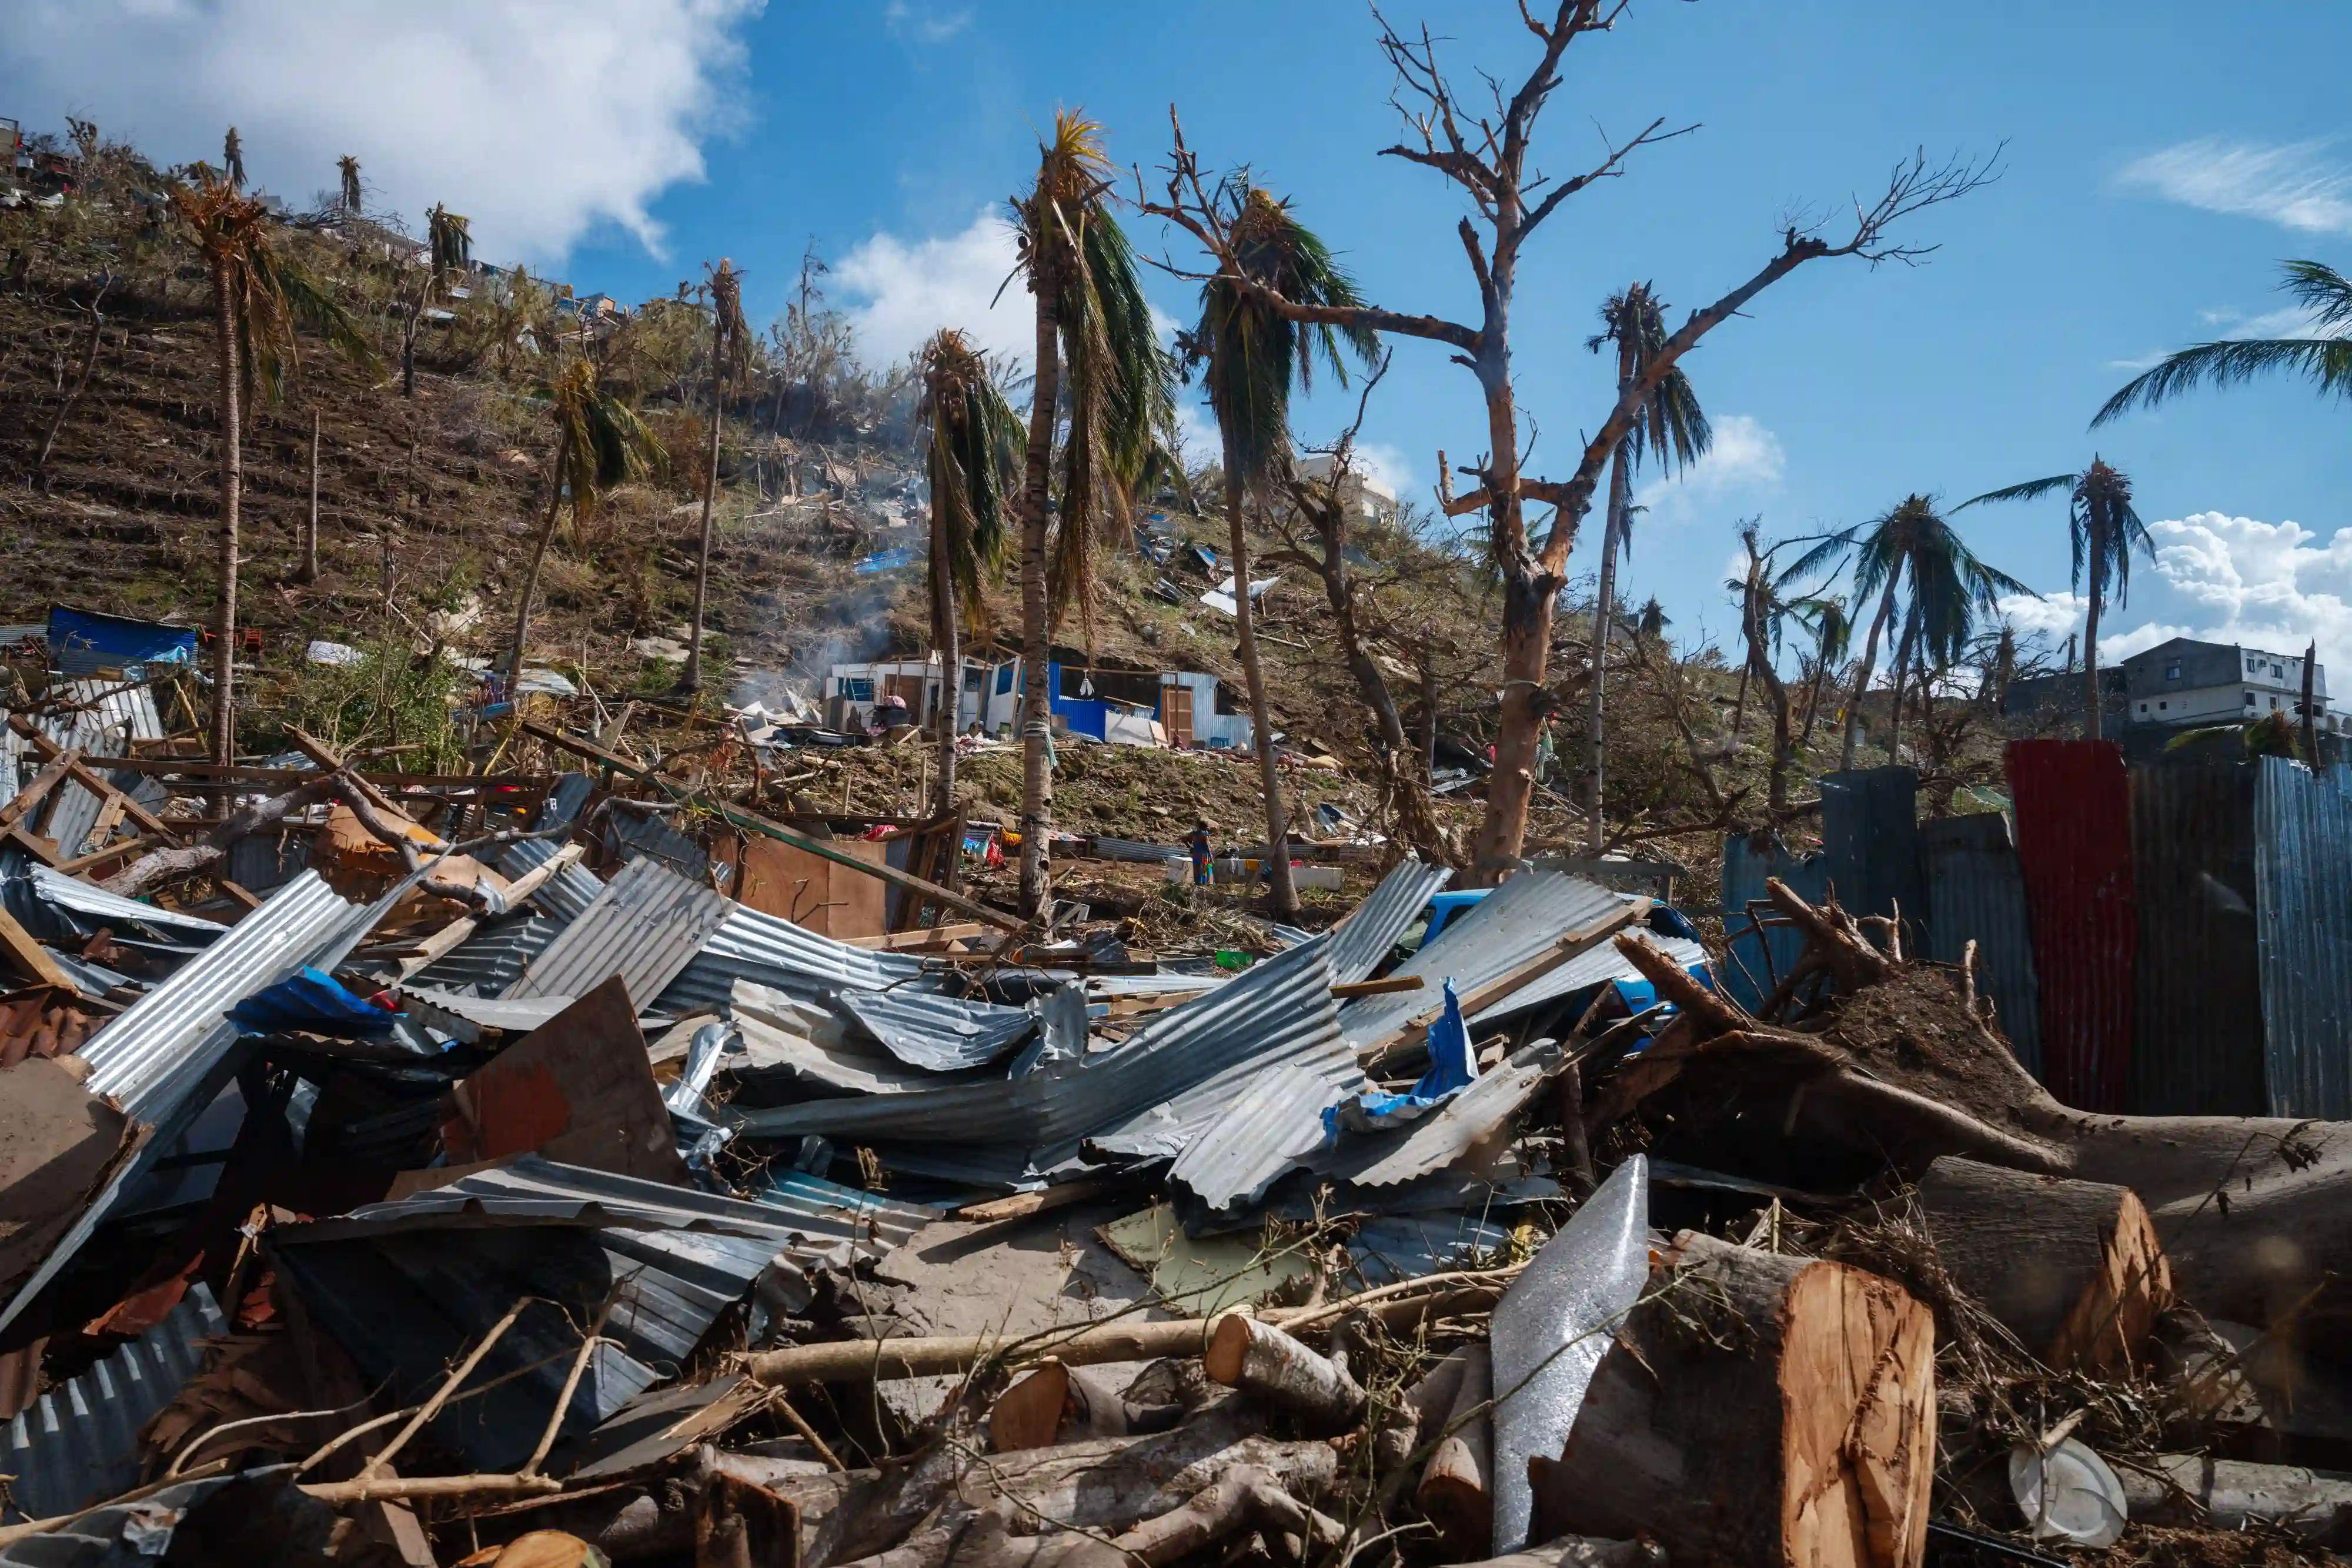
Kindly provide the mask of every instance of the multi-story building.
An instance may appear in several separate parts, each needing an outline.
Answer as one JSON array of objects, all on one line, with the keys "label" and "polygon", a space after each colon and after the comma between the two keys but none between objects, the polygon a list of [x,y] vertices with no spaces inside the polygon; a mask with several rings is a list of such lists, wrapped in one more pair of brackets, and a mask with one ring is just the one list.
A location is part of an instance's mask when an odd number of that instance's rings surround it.
[{"label": "multi-story building", "polygon": [[[2299,724],[2305,661],[2301,655],[2265,652],[2243,646],[2176,638],[2124,660],[2131,726],[2175,728],[2253,722],[2279,711]],[[2315,665],[2311,672],[2315,726],[2321,734],[2336,733],[2336,718],[2329,710],[2324,667]]]}]

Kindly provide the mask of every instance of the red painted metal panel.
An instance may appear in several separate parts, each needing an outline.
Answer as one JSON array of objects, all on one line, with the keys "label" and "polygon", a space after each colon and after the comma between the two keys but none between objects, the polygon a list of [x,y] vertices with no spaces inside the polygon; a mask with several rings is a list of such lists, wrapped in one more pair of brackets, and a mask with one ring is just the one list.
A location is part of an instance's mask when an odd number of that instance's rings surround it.
[{"label": "red painted metal panel", "polygon": [[2132,869],[2128,780],[2119,747],[2108,741],[2030,740],[2010,743],[2005,764],[2016,811],[2019,857],[2026,891],[2040,988],[2044,1083],[2061,1102],[2084,1111],[2116,1112],[2125,1109],[2129,1086],[2137,929]]}]

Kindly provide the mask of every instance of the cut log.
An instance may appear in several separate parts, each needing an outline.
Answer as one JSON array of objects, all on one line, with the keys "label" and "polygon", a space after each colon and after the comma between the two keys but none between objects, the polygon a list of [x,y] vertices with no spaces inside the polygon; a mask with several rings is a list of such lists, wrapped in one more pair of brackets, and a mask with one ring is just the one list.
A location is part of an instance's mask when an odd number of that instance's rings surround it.
[{"label": "cut log", "polygon": [[1341,1363],[1317,1353],[1279,1328],[1253,1318],[1232,1313],[1216,1321],[1202,1357],[1204,1369],[1213,1380],[1260,1398],[1295,1417],[1302,1430],[1319,1435],[1334,1435],[1353,1427],[1366,1406],[1367,1395]]},{"label": "cut log", "polygon": [[2210,1526],[2239,1531],[2257,1523],[2282,1527],[2319,1546],[2338,1551],[2352,1546],[2352,1478],[2322,1474],[2304,1468],[2219,1459],[2199,1455],[2159,1455],[2146,1462],[2116,1466],[2135,1522]]},{"label": "cut log", "polygon": [[1760,1253],[1685,1231],[1654,1266],[1649,1292],[1601,1361],[1559,1461],[1530,1460],[1538,1539],[1569,1532],[1623,1539],[1647,1531],[1676,1563],[1733,1562],[1757,1568],[1916,1568],[1922,1559],[1935,1460],[1932,1314],[1895,1283],[1837,1263]]},{"label": "cut log", "polygon": [[1057,1360],[1046,1361],[1003,1392],[992,1407],[989,1418],[990,1447],[1001,1454],[1068,1442],[1166,1431],[1181,1421],[1185,1409],[1179,1404],[1146,1404],[1126,1399],[1110,1378],[1091,1368],[1072,1368]]},{"label": "cut log", "polygon": [[2172,1304],[2171,1269],[2145,1207],[2128,1187],[2016,1172],[1948,1155],[1935,1161],[1917,1186],[1918,1200],[1941,1261],[1959,1287],[1976,1299],[2029,1350],[2054,1370],[2080,1369],[2096,1376],[2132,1364],[2159,1315]]},{"label": "cut log", "polygon": [[1465,1364],[1453,1404],[1439,1429],[1441,1435],[1423,1469],[1415,1500],[1424,1517],[1435,1525],[1451,1552],[1465,1555],[1491,1550],[1493,1530],[1491,1404],[1491,1364],[1486,1345],[1475,1343],[1460,1353]]},{"label": "cut log", "polygon": [[703,1486],[696,1521],[695,1568],[796,1568],[799,1561],[799,1518],[793,1503],[758,1485],[719,1473],[712,1475]]},{"label": "cut log", "polygon": [[1383,1420],[1375,1442],[1378,1467],[1384,1471],[1408,1464],[1416,1450],[1437,1437],[1454,1405],[1471,1347],[1462,1347],[1446,1356],[1427,1375],[1409,1387]]}]

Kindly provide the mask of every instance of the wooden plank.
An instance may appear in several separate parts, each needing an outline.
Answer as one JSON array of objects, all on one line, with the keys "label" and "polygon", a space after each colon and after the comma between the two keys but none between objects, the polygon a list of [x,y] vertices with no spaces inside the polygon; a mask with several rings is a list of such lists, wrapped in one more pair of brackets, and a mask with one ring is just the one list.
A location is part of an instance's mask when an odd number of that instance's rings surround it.
[{"label": "wooden plank", "polygon": [[11,827],[21,821],[28,821],[35,811],[69,772],[72,762],[79,759],[79,753],[76,751],[51,762],[23,787],[15,797],[0,808],[0,831]]},{"label": "wooden plank", "polygon": [[21,715],[11,715],[10,726],[47,759],[63,762],[68,777],[104,800],[122,800],[123,812],[146,831],[178,843],[178,836],[172,827],[125,794],[82,761],[82,752],[68,752],[41,732]]},{"label": "wooden plank", "polygon": [[225,878],[216,879],[215,885],[230,897],[247,910],[257,909],[263,902],[259,897],[234,881]]},{"label": "wooden plank", "polygon": [[65,874],[80,875],[94,868],[130,858],[153,849],[165,847],[165,841],[152,835],[141,835],[58,863],[55,869]]},{"label": "wooden plank", "polygon": [[1335,998],[1349,999],[1368,996],[1421,990],[1424,988],[1424,977],[1416,976],[1393,976],[1383,978],[1356,982],[1336,983],[1331,987],[1331,994]]},{"label": "wooden plank", "polygon": [[5,830],[0,830],[0,841],[15,845],[52,869],[58,867],[60,858],[52,841],[29,831],[22,822],[9,824]]},{"label": "wooden plank", "polygon": [[845,945],[872,950],[904,950],[937,945],[943,946],[949,942],[981,936],[987,927],[977,922],[920,928],[850,940]]},{"label": "wooden plank", "polygon": [[[761,815],[726,801],[702,801],[729,825],[792,845],[925,896],[940,905],[1010,932],[1024,932],[1028,926],[1019,919],[928,881],[883,864],[872,864],[827,844],[793,831]],[[652,783],[672,800],[684,802],[695,797],[648,770],[627,764],[590,744],[526,718],[517,721],[523,731],[557,747],[610,766],[631,779]]]},{"label": "wooden plank", "polygon": [[10,962],[36,983],[56,986],[79,995],[70,978],[32,935],[4,907],[0,907],[0,948],[5,948]]}]

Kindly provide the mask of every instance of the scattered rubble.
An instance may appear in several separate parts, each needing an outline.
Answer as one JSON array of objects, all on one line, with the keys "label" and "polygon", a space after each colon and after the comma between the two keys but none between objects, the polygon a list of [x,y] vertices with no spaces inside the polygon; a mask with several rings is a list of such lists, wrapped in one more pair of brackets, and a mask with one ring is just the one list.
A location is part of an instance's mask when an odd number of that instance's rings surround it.
[{"label": "scattered rubble", "polygon": [[[2352,1544],[2352,1388],[2340,1333],[2352,1260],[2346,1124],[2301,1115],[2137,1114],[2063,1104],[2021,1062],[2003,1025],[2032,971],[1980,956],[2014,933],[1963,923],[1937,859],[1823,871],[1734,841],[1767,870],[1714,946],[1671,904],[1539,862],[1478,896],[1391,846],[1335,839],[1330,862],[1370,884],[1326,930],[1272,926],[1213,888],[1027,926],[992,900],[985,831],[801,810],[768,779],[807,750],[780,720],[641,754],[593,693],[484,720],[482,765],[446,775],[363,766],[304,734],[266,766],[210,766],[145,673],[11,715],[0,858],[0,1115],[1,1563],[787,1563],[801,1568],[1791,1564],[2313,1560]],[[1152,863],[1148,840],[1066,844],[1087,878]],[[2040,898],[2043,867],[1990,879]],[[2037,1066],[2080,1048],[2043,1029]],[[1194,914],[1155,938],[1150,910]]]}]

